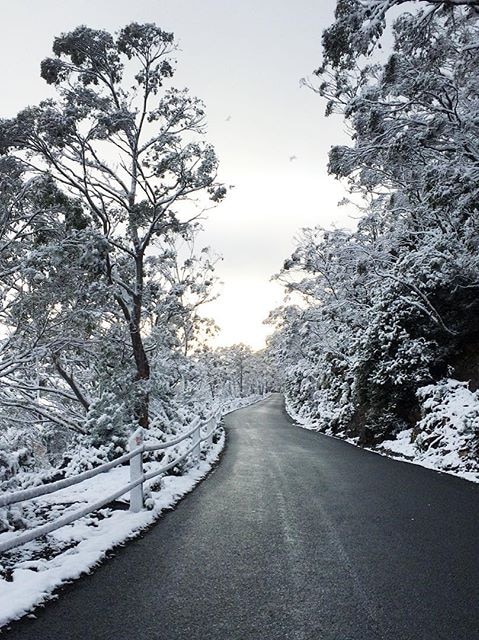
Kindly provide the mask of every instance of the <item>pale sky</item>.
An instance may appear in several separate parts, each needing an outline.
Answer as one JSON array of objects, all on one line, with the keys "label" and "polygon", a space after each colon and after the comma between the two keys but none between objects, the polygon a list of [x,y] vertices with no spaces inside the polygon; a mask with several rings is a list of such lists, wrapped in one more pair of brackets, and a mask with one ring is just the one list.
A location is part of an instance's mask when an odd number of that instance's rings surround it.
[{"label": "pale sky", "polygon": [[300,86],[300,80],[319,65],[322,30],[332,21],[335,0],[139,0],[0,0],[1,13],[0,54],[0,79],[2,90],[0,117],[11,116],[28,104],[35,104],[51,92],[39,76],[39,62],[50,54],[54,37],[81,24],[113,31],[132,21],[157,23],[163,29],[174,32],[180,48],[174,86],[186,86],[206,103],[208,126],[207,140],[214,144],[221,163],[219,178],[227,185],[234,185],[224,203],[209,214],[200,243],[209,245],[224,258],[217,272],[223,283],[220,299],[205,308],[205,314],[214,318],[222,330],[216,342],[223,345],[244,342],[256,348],[263,346],[268,328],[261,324],[270,310],[282,302],[282,289],[269,280],[294,248],[294,238],[301,227],[316,225],[351,226],[347,210],[336,206],[345,193],[343,187],[327,174],[327,153],[330,147],[346,140],[340,118],[324,118],[324,102],[309,89]]}]

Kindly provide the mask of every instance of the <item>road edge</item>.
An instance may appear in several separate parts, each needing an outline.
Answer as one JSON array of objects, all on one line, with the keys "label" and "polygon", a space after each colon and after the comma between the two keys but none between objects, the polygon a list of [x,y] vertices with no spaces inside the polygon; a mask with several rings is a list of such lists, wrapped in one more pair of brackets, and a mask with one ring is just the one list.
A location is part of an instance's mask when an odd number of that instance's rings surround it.
[{"label": "road edge", "polygon": [[309,431],[315,432],[324,436],[330,438],[344,442],[349,445],[394,461],[419,466],[433,472],[475,484],[479,484],[479,474],[470,473],[470,476],[462,475],[466,472],[456,472],[453,470],[447,470],[428,465],[426,461],[415,459],[409,459],[394,452],[390,452],[360,445],[352,439],[344,437],[333,435],[320,430],[311,422],[301,417],[298,412],[293,409],[287,397],[283,393],[284,405],[284,409],[288,416],[292,419],[296,426]]}]

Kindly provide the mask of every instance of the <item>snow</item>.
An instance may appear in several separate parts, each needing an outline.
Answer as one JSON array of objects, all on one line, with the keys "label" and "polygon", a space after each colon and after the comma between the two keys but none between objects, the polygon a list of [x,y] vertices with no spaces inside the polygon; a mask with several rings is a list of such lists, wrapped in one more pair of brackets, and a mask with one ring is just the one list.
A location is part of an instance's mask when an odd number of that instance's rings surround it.
[{"label": "snow", "polygon": [[414,429],[407,429],[399,432],[394,440],[387,440],[378,447],[378,451],[407,460],[428,468],[453,474],[471,481],[479,482],[479,466],[477,460],[477,435],[479,431],[479,393],[470,391],[467,384],[453,379],[448,379],[433,385],[420,388],[417,394],[421,404],[422,416]]},{"label": "snow", "polygon": [[[369,451],[399,460],[422,466],[429,469],[454,475],[473,482],[479,482],[479,464],[477,460],[477,436],[479,432],[479,392],[470,391],[467,384],[453,379],[448,379],[435,384],[420,388],[417,393],[420,401],[422,416],[414,428],[405,429],[397,433],[394,439],[388,440],[374,447],[366,447]],[[286,399],[286,409],[291,417],[302,427],[310,430],[321,431],[330,437],[337,437],[320,428],[321,421],[313,421],[296,412]],[[358,445],[357,438],[338,437],[353,445]]]},{"label": "snow", "polygon": [[[50,534],[46,542],[38,539],[6,554],[13,563],[8,580],[0,578],[0,627],[24,615],[53,596],[56,589],[61,585],[77,578],[94,567],[105,558],[107,552],[133,538],[156,521],[163,511],[172,507],[202,479],[207,475],[214,463],[218,460],[225,443],[224,431],[218,442],[207,449],[203,448],[203,458],[198,467],[188,465],[181,476],[165,475],[145,483],[145,503],[152,508],[136,513],[128,511],[128,494],[123,498],[124,508],[118,509],[107,507],[85,517]],[[39,498],[34,501],[35,506],[52,519],[99,499],[103,495],[108,495],[129,482],[129,466],[115,468],[79,484]],[[247,405],[262,400],[260,396],[232,399],[222,410],[223,415]],[[144,464],[145,473],[164,463],[148,462]],[[60,552],[52,557],[45,558],[45,547]],[[2,542],[16,533],[9,531],[0,535]],[[28,525],[35,526],[38,515],[35,511]],[[8,558],[3,557],[0,568],[4,568]]]},{"label": "snow", "polygon": [[[0,580],[0,626],[20,617],[49,598],[59,585],[77,578],[97,565],[112,548],[127,541],[155,522],[164,510],[172,507],[202,479],[207,475],[212,465],[218,458],[225,442],[224,433],[217,444],[212,447],[198,467],[190,467],[186,473],[180,477],[168,476],[162,478],[160,490],[151,491],[153,509],[139,512],[102,510],[107,517],[100,520],[92,514],[51,534],[56,542],[76,542],[74,546],[50,559],[28,560],[18,562],[12,574],[12,581]],[[114,491],[121,483],[126,484],[130,468],[124,467],[108,472],[74,487],[68,488],[48,497],[45,502],[56,504],[61,500],[71,504],[80,501],[88,501],[104,492]]]}]

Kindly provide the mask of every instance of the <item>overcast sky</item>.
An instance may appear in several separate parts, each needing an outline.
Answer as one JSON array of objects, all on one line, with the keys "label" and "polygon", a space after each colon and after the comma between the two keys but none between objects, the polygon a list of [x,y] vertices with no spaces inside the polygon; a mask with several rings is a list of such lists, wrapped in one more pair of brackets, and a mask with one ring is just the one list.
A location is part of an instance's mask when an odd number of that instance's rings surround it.
[{"label": "overcast sky", "polygon": [[262,346],[267,329],[262,323],[269,310],[281,303],[281,288],[269,281],[294,248],[294,238],[301,227],[318,224],[344,226],[352,224],[346,211],[336,205],[345,194],[340,184],[326,174],[327,154],[330,147],[345,140],[340,119],[324,118],[324,103],[312,91],[300,86],[300,80],[319,65],[321,32],[332,20],[335,0],[143,0],[15,0],[1,0],[0,76],[2,95],[0,117],[12,115],[28,104],[36,103],[51,91],[39,77],[39,62],[50,54],[53,37],[80,24],[113,31],[132,21],[155,22],[164,29],[174,32],[180,47],[175,86],[186,86],[206,103],[208,120],[208,140],[215,145],[221,164],[220,179],[233,186],[225,202],[210,214],[201,240],[224,257],[217,272],[224,284],[221,297],[205,311],[221,326],[220,345],[243,341],[255,347]]}]

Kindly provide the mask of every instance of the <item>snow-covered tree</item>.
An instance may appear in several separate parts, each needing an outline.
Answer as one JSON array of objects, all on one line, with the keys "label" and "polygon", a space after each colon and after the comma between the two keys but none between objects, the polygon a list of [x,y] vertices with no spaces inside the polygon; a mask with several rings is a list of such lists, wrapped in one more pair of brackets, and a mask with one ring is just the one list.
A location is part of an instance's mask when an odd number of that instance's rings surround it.
[{"label": "snow-covered tree", "polygon": [[[166,311],[159,308],[158,274],[166,278],[165,252],[176,236],[191,237],[192,223],[202,210],[196,197],[202,194],[217,203],[224,195],[224,188],[216,182],[217,161],[212,147],[201,140],[204,132],[204,107],[186,91],[166,87],[174,73],[171,57],[175,49],[173,35],[152,24],[130,24],[115,35],[82,26],[55,39],[53,50],[56,57],[42,61],[42,77],[57,89],[58,97],[22,111],[13,119],[0,121],[0,149],[2,164],[21,173],[20,195],[50,184],[55,205],[44,206],[40,214],[32,210],[32,221],[43,235],[34,251],[26,249],[30,271],[24,272],[19,313],[30,313],[33,324],[40,316],[48,318],[49,332],[57,315],[70,349],[72,336],[88,334],[87,306],[96,308],[96,343],[108,343],[98,356],[103,372],[106,364],[117,377],[117,386],[124,385],[125,401],[133,404],[133,418],[148,428],[153,354],[162,330],[159,320]],[[88,402],[71,373],[51,351],[53,368],[86,411]],[[56,234],[52,214],[60,218],[60,237]],[[72,326],[64,326],[69,313]],[[191,333],[183,321],[183,334]],[[200,286],[189,281],[189,288]],[[36,286],[29,286],[30,277]]]},{"label": "snow-covered tree", "polygon": [[[325,61],[337,68],[354,68],[360,56],[369,56],[377,45],[386,28],[386,19],[391,10],[406,4],[410,5],[410,0],[337,0],[334,23],[323,32],[323,49]],[[479,0],[418,0],[418,5],[425,8],[421,18],[416,22],[417,28],[417,33],[427,33],[429,23],[436,16],[452,15],[454,9],[465,8],[475,13],[479,5]]]},{"label": "snow-covered tree", "polygon": [[266,350],[253,351],[249,346],[240,343],[227,347],[219,347],[215,349],[205,348],[197,357],[198,362],[203,369],[206,382],[212,398],[216,399],[220,397],[230,398],[260,395],[273,391],[278,387],[272,364],[268,359],[269,355]]}]

